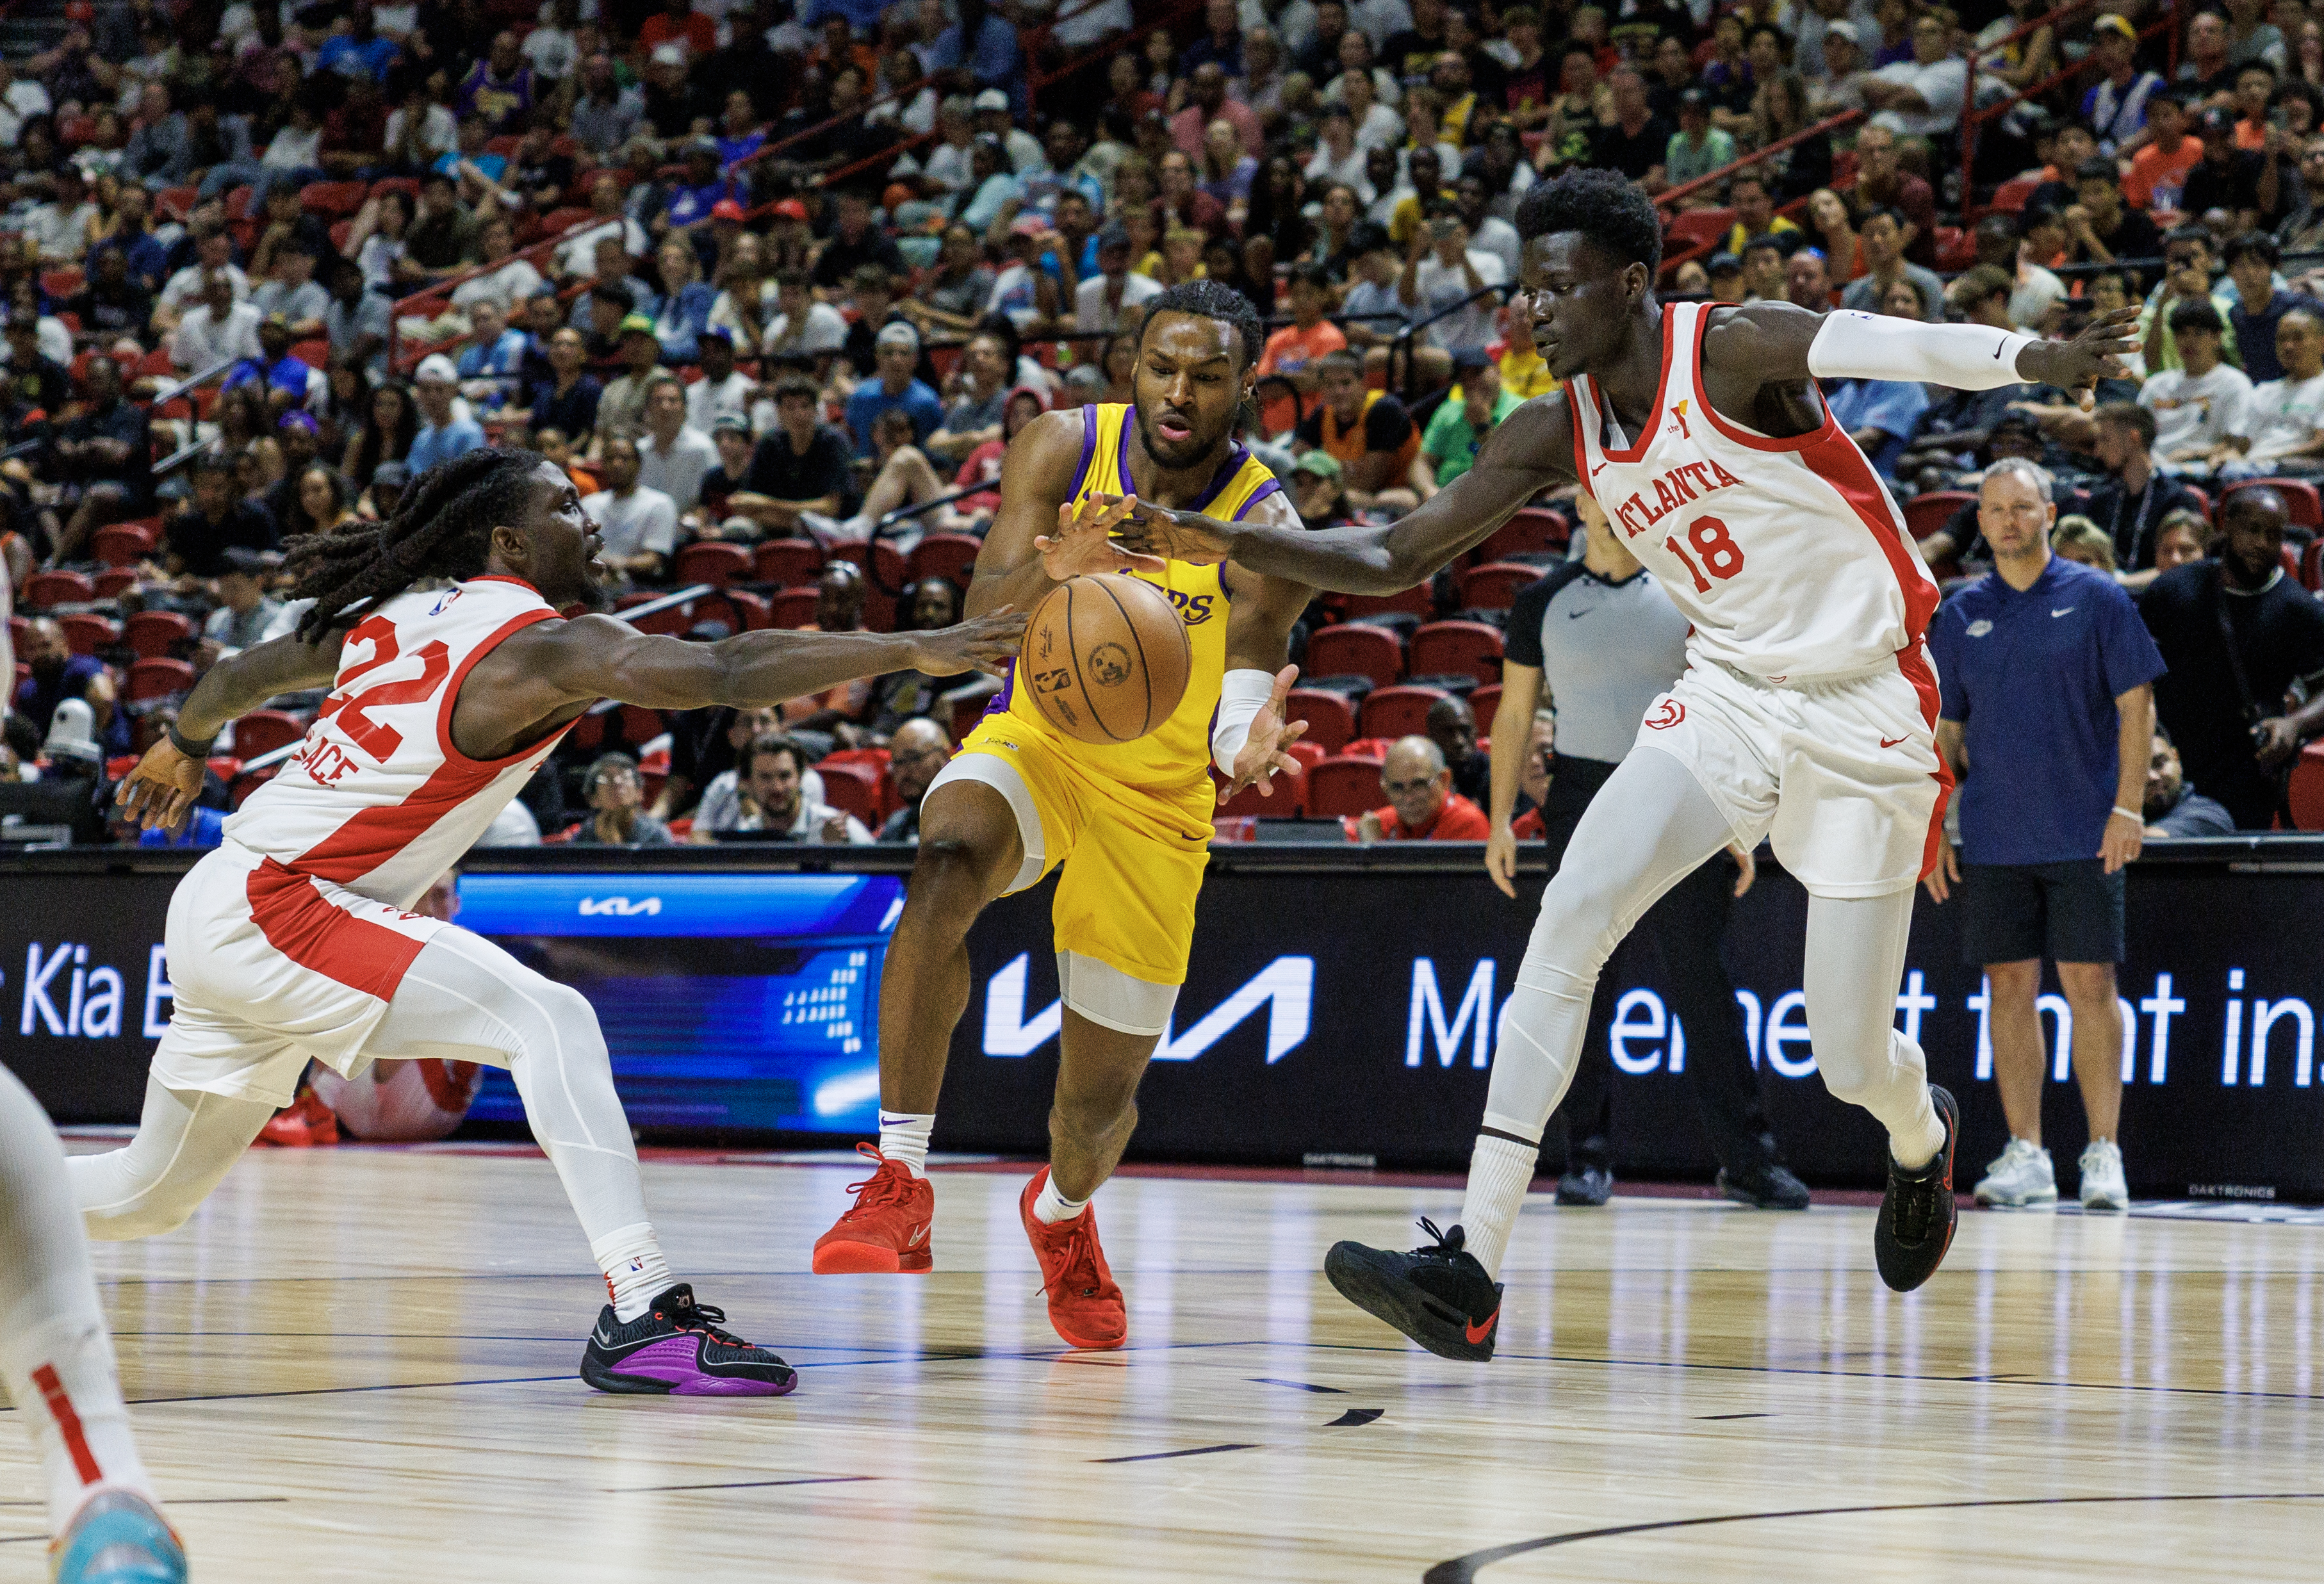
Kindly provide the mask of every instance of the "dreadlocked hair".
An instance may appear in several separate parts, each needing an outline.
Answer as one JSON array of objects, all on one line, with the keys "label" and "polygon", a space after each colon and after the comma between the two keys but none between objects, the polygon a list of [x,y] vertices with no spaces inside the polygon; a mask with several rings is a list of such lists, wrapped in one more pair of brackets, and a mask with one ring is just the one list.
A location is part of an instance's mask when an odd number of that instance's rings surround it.
[{"label": "dreadlocked hair", "polygon": [[290,551],[287,566],[295,581],[292,596],[315,602],[298,624],[299,637],[318,643],[350,608],[366,601],[381,605],[424,577],[465,578],[479,575],[486,565],[490,534],[495,525],[512,521],[526,503],[524,494],[541,462],[530,453],[484,447],[429,469],[405,490],[392,516],[380,524],[303,536]]}]

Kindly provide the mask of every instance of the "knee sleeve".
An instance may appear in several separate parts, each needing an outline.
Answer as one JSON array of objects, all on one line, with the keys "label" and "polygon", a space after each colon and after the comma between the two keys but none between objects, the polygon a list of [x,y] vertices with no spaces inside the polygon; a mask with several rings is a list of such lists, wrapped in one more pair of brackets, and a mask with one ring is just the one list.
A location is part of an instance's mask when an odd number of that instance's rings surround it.
[{"label": "knee sleeve", "polygon": [[1159,1036],[1167,1031],[1180,987],[1139,980],[1093,957],[1069,951],[1056,953],[1062,1003],[1082,1017],[1108,1028],[1129,1035]]}]

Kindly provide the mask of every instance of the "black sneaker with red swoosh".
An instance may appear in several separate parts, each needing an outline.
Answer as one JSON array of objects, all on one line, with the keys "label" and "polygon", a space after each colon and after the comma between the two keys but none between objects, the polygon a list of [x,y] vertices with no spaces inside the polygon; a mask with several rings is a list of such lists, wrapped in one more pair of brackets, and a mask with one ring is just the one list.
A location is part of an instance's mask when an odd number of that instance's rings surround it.
[{"label": "black sneaker with red swoosh", "polygon": [[1459,1225],[1443,1231],[1425,1218],[1418,1224],[1436,1242],[1405,1254],[1379,1250],[1351,1241],[1338,1242],[1328,1252],[1324,1267],[1327,1277],[1342,1295],[1439,1357],[1463,1361],[1488,1361],[1493,1356],[1503,1286],[1490,1279],[1477,1258],[1463,1248],[1464,1232]]}]

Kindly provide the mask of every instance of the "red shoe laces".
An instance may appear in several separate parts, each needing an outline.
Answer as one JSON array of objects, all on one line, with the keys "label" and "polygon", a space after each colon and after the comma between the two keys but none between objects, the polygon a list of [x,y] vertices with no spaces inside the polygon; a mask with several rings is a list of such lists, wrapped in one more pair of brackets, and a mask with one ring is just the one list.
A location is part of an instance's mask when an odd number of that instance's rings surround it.
[{"label": "red shoe laces", "polygon": [[874,1174],[865,1181],[849,1184],[847,1192],[859,1196],[855,1204],[841,1219],[850,1219],[872,1211],[902,1202],[910,1194],[913,1179],[908,1168],[901,1164],[888,1162],[872,1145],[858,1143],[857,1153],[879,1164]]},{"label": "red shoe laces", "polygon": [[[1085,1298],[1097,1296],[1101,1291],[1096,1276],[1097,1244],[1085,1211],[1065,1235],[1062,1248],[1064,1258],[1056,1285],[1065,1291]],[[1039,1292],[1046,1294],[1049,1290],[1050,1284],[1046,1281]]]}]

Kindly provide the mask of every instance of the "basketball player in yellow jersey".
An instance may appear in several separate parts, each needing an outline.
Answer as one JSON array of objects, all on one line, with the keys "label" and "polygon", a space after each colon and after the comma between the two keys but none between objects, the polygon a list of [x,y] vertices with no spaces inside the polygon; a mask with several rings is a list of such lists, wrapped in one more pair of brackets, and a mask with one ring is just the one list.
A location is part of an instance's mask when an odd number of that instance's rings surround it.
[{"label": "basketball player in yellow jersey", "polygon": [[1231,289],[1202,280],[1170,289],[1149,303],[1132,382],[1135,403],[1069,409],[1039,417],[1013,441],[1001,474],[1001,505],[975,566],[969,610],[1030,609],[1056,585],[1084,573],[1127,571],[1165,589],[1185,623],[1194,658],[1187,691],[1172,716],[1148,736],[1127,743],[1088,745],[1053,732],[1013,678],[924,798],[918,858],[887,955],[881,1008],[881,1123],[877,1170],[814,1251],[817,1273],[927,1272],[936,1201],[923,1167],[954,1029],[971,993],[966,934],[984,906],[1062,866],[1053,917],[1063,1011],[1062,1059],[1049,1122],[1053,1158],[1019,1195],[1023,1220],[1042,1266],[1052,1324],[1075,1348],[1117,1348],[1127,1339],[1123,1300],[1103,1258],[1089,1200],[1115,1167],[1137,1120],[1134,1094],[1183,981],[1212,828],[1213,762],[1238,789],[1294,765],[1283,751],[1305,728],[1284,723],[1288,631],[1311,596],[1304,585],[1252,575],[1231,563],[1202,566],[1125,553],[1108,538],[1139,499],[1296,529],[1300,520],[1268,470],[1231,439],[1261,350],[1259,322],[1250,302]]}]

